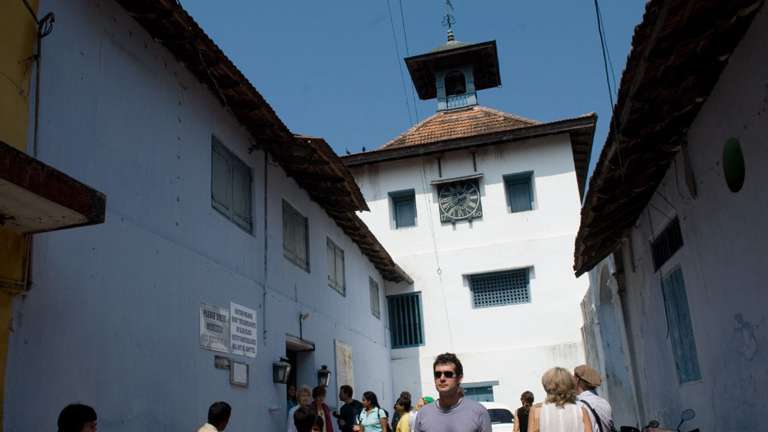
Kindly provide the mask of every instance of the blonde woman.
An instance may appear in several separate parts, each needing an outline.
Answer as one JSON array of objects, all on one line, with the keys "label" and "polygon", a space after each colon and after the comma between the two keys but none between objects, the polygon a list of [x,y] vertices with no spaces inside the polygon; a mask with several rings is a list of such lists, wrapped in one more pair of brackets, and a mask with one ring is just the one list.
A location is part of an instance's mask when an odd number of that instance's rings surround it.
[{"label": "blonde woman", "polygon": [[303,385],[297,392],[297,400],[298,404],[289,410],[288,414],[287,425],[287,432],[297,432],[297,430],[294,421],[294,415],[299,408],[304,407],[310,408],[309,407],[312,401],[312,390],[309,386]]},{"label": "blonde woman", "polygon": [[576,389],[571,373],[563,368],[558,367],[547,370],[542,377],[542,384],[547,395],[544,403],[533,406],[530,413],[528,432],[588,432],[592,430],[589,416],[585,409],[576,404]]}]

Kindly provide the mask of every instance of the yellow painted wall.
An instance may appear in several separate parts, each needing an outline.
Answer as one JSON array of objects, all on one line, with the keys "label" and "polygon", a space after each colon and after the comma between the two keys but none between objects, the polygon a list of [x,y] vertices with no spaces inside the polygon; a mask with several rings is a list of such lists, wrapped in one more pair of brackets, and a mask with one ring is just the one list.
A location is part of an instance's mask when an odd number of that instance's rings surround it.
[{"label": "yellow painted wall", "polygon": [[[33,19],[21,0],[1,0],[0,5],[0,140],[21,150],[26,150],[29,115],[29,97],[33,64],[32,60],[36,39],[36,27]],[[27,249],[30,243],[27,238],[0,227],[0,431],[3,427],[4,386],[9,335],[12,315],[12,299],[23,286],[26,267]],[[37,11],[37,0],[28,0],[33,9]]]}]

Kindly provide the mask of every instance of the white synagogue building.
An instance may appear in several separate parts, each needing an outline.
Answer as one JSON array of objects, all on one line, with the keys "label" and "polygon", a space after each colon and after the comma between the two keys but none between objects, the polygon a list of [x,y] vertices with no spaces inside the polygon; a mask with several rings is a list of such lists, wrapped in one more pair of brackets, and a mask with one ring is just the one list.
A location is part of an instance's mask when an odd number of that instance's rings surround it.
[{"label": "white synagogue building", "polygon": [[579,224],[580,199],[584,191],[597,115],[593,114],[544,123],[478,105],[477,92],[502,84],[495,41],[471,44],[456,41],[449,31],[448,43],[431,52],[404,59],[420,99],[437,99],[436,113],[375,150],[343,157],[359,185],[370,211],[358,213],[414,283],[384,283],[390,336],[394,396],[404,389],[415,395],[436,395],[431,371],[434,357],[441,352],[456,352],[465,366],[464,386],[466,395],[480,401],[499,401],[517,408],[522,391],[533,390],[538,402],[544,397],[539,378],[545,370],[556,365],[571,368],[584,361],[579,305],[589,281],[575,278],[571,269],[574,240]]}]

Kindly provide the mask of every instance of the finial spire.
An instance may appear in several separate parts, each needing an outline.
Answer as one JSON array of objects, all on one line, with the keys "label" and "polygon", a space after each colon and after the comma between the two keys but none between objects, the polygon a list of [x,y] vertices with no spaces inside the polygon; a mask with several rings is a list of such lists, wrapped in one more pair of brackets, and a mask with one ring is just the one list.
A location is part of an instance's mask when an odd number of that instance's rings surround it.
[{"label": "finial spire", "polygon": [[455,23],[455,18],[453,14],[453,6],[450,0],[445,0],[445,14],[442,22],[443,26],[447,28],[447,39],[449,43],[455,41],[455,38],[453,30],[453,26]]}]

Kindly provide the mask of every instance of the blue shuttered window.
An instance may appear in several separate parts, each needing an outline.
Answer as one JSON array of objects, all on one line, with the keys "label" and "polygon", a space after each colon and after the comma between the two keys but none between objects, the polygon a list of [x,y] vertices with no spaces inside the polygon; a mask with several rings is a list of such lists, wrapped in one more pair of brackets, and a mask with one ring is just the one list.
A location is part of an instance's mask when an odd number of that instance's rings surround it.
[{"label": "blue shuttered window", "polygon": [[676,268],[662,280],[662,288],[665,306],[665,310],[670,334],[673,354],[675,361],[679,382],[683,383],[701,379],[701,375],[687,297],[681,268]]},{"label": "blue shuttered window", "polygon": [[283,199],[283,248],[284,256],[294,264],[308,272],[310,272],[308,219],[300,213]]},{"label": "blue shuttered window", "polygon": [[252,183],[251,169],[216,139],[212,136],[211,169],[211,197],[212,207],[246,231],[250,233],[252,229],[251,187]]},{"label": "blue shuttered window", "polygon": [[327,238],[327,252],[328,274],[328,285],[344,297],[345,294],[345,272],[344,251],[329,238]]},{"label": "blue shuttered window", "polygon": [[533,176],[531,172],[515,174],[504,176],[504,182],[506,191],[508,208],[510,212],[519,212],[532,210],[534,198],[533,191]]},{"label": "blue shuttered window", "polygon": [[403,191],[391,192],[390,195],[392,202],[393,216],[396,228],[401,228],[415,226],[416,224],[416,214],[415,191],[412,189]]},{"label": "blue shuttered window", "polygon": [[473,275],[469,276],[469,284],[472,292],[473,308],[481,308],[526,303],[530,303],[530,276],[528,268]]},{"label": "blue shuttered window", "polygon": [[380,311],[380,292],[378,283],[369,277],[370,308],[372,315],[379,319],[381,314]]},{"label": "blue shuttered window", "polygon": [[420,293],[409,293],[411,294],[397,295],[388,297],[388,306],[392,348],[404,348],[422,345],[424,341],[422,314],[421,308]]}]

